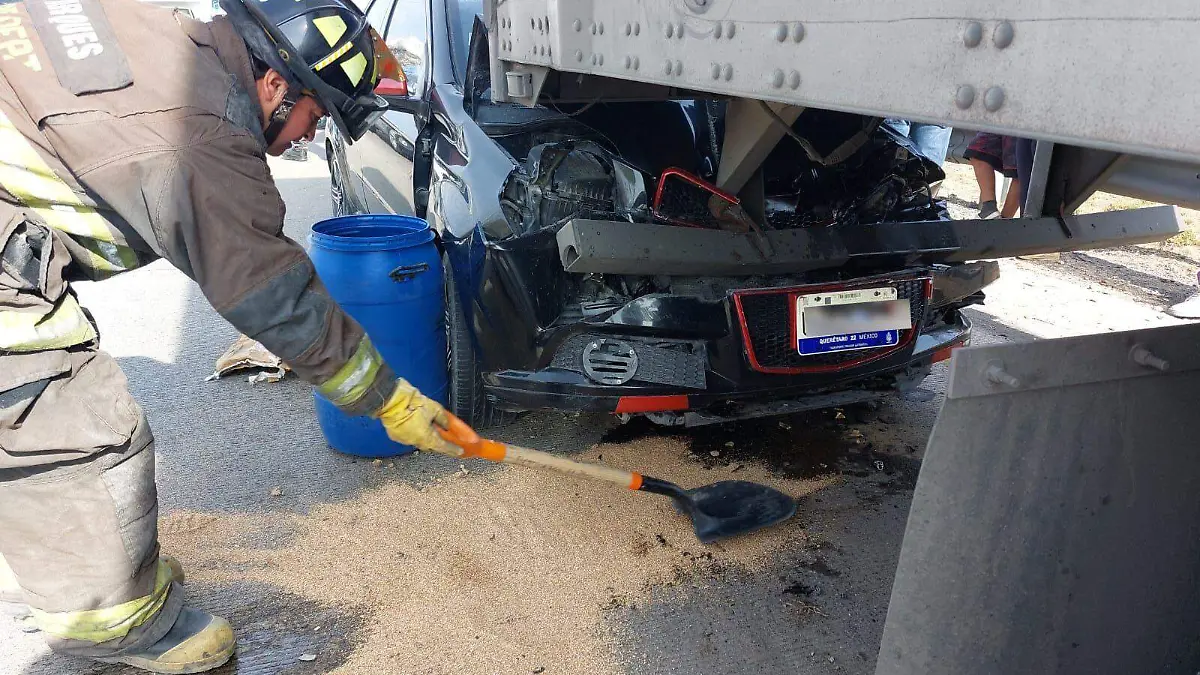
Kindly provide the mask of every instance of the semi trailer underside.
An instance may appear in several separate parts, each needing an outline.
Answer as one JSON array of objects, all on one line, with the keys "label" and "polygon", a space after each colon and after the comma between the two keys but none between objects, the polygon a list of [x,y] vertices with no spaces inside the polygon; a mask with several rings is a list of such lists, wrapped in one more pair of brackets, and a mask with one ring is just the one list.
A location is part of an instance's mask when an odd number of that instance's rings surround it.
[{"label": "semi trailer underside", "polygon": [[[1200,82],[1192,76],[1200,56],[1200,5],[1182,0],[1134,6],[1120,0],[983,2],[919,0],[901,3],[766,0],[582,1],[511,0],[486,2],[492,101],[588,105],[608,101],[708,100],[724,110],[711,183],[737,201],[757,228],[696,230],[597,214],[567,219],[556,232],[560,262],[569,272],[676,277],[758,267],[766,274],[888,264],[953,264],[1026,254],[1162,241],[1178,232],[1178,215],[1171,206],[1084,215],[1074,213],[1098,189],[1171,205],[1200,207]],[[945,404],[928,444],[898,568],[876,672],[925,674],[1196,672],[1200,659],[1199,499],[1200,454],[1187,421],[1200,397],[1200,325],[955,350]],[[937,218],[853,218],[870,199],[855,187],[856,208],[831,208],[810,198],[830,194],[829,184],[789,182],[795,193],[780,190],[769,158],[788,143],[821,173],[847,158],[797,121],[815,112],[846,114],[866,129],[882,118],[903,118],[1038,140],[1023,218],[1013,221],[948,221]]]}]

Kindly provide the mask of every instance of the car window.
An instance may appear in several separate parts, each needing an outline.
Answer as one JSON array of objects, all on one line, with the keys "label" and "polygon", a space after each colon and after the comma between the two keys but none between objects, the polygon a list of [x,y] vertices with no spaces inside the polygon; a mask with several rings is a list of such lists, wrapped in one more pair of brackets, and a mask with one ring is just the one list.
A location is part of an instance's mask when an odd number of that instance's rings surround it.
[{"label": "car window", "polygon": [[374,28],[382,35],[386,27],[388,14],[394,4],[394,0],[374,0],[372,3],[367,0],[359,0],[359,7],[366,5],[365,13],[369,24]]},{"label": "car window", "polygon": [[384,36],[385,41],[399,62],[407,78],[410,92],[417,93],[423,92],[427,60],[427,37],[428,33],[427,10],[427,0],[397,0]]},{"label": "car window", "polygon": [[482,14],[482,0],[447,0],[448,25],[452,60],[455,73],[459,82],[464,82],[466,78],[465,73],[469,56],[469,45],[475,17]]}]

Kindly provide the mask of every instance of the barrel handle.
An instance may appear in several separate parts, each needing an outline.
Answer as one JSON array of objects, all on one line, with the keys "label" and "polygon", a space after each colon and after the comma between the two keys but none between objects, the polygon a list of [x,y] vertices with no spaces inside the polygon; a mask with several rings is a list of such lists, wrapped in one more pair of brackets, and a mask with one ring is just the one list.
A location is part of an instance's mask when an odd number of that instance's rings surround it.
[{"label": "barrel handle", "polygon": [[429,264],[424,261],[419,263],[399,266],[392,270],[388,275],[393,281],[402,282],[410,280],[418,274],[429,270]]}]

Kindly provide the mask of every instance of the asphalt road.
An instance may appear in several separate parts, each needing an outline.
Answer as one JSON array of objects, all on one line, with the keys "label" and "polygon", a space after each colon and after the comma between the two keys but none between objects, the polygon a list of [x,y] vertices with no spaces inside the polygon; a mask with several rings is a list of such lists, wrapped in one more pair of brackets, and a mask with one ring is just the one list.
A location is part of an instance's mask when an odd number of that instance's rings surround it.
[{"label": "asphalt road", "polygon": [[[926,380],[926,395],[886,401],[876,410],[860,409],[730,425],[675,436],[700,456],[733,440],[749,447],[744,458],[782,476],[836,475],[830,486],[803,500],[798,517],[807,534],[804,545],[782,549],[765,565],[688,576],[673,584],[647,589],[642,601],[613,608],[603,618],[617,668],[629,673],[872,673],[907,512],[923,448],[939,409],[946,371],[943,364]],[[316,506],[351,500],[389,480],[440,480],[458,469],[458,464],[421,457],[421,470],[404,468],[385,478],[370,464],[327,451],[313,417],[309,388],[292,378],[276,385],[249,385],[240,376],[206,384],[214,359],[237,337],[182,275],[161,262],[101,284],[83,284],[79,292],[102,326],[103,346],[120,361],[156,432],[159,493],[164,517],[184,513],[216,518],[228,514],[308,514]],[[227,579],[189,584],[189,601],[232,618],[241,638],[237,659],[219,673],[324,673],[346,663],[372,626],[370,610],[330,606],[268,584]],[[1144,298],[1072,276],[1072,266],[1008,261],[986,309],[972,312],[977,345],[1171,323]],[[585,449],[605,437],[636,443],[665,434],[644,424],[616,429],[609,419],[567,419],[560,415],[535,414],[506,432],[510,437],[566,452]],[[272,163],[288,205],[287,232],[302,241],[310,224],[328,215],[328,179],[318,155],[306,163]],[[28,675],[75,673],[114,675],[133,670],[98,665],[49,654],[35,635],[20,632],[15,623],[0,621],[0,672]],[[266,530],[246,545],[269,549],[287,543],[290,532]],[[484,672],[468,663],[430,664],[427,672]],[[282,496],[267,497],[275,486],[283,486]],[[1106,268],[1114,278],[1129,269]],[[376,673],[404,672],[381,665]],[[301,654],[317,654],[313,661],[299,661]]]}]

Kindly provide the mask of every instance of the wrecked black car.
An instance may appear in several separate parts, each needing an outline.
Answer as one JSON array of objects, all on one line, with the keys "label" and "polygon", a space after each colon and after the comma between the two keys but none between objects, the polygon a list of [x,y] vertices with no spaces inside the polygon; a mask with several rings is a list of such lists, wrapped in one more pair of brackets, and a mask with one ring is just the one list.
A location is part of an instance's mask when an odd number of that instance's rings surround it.
[{"label": "wrecked black car", "polygon": [[807,109],[787,127],[785,134],[735,196],[716,187],[727,104],[683,97],[676,101],[575,103],[531,108],[489,102],[485,31],[474,21],[480,2],[377,0],[366,9],[408,74],[408,96],[392,96],[393,109],[351,147],[331,130],[327,143],[335,211],[415,214],[431,221],[445,250],[451,411],[477,426],[501,422],[510,411],[543,408],[641,414],[663,424],[695,424],[853,403],[916,388],[935,363],[969,340],[971,327],[959,310],[982,299],[981,289],[997,276],[994,263],[934,263],[947,235],[948,214],[931,187],[943,178],[940,169],[875,118]]}]

